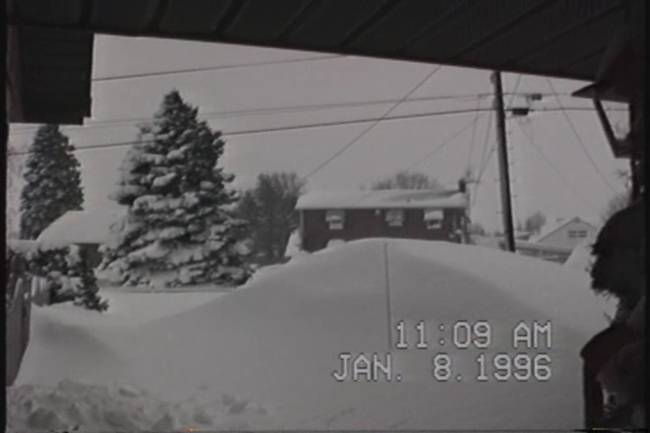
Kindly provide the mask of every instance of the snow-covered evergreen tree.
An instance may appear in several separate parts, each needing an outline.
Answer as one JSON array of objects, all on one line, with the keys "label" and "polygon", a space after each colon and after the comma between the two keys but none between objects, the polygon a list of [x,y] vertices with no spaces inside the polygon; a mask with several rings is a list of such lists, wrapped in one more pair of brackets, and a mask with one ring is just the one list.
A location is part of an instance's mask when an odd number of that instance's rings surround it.
[{"label": "snow-covered evergreen tree", "polygon": [[[82,209],[83,199],[80,170],[80,165],[74,154],[74,147],[60,130],[58,125],[45,125],[38,128],[24,172],[24,184],[21,195],[20,213],[20,237],[24,239],[35,239],[42,231],[68,211]],[[42,250],[30,255],[28,266],[30,273],[46,278],[50,287],[50,299],[52,303],[72,301],[77,305],[93,310],[104,311],[108,304],[98,296],[98,286],[92,270],[85,263],[83,258],[76,260],[77,254],[72,254],[76,247],[49,248],[43,246]]]},{"label": "snow-covered evergreen tree", "polygon": [[173,286],[207,283],[222,285],[234,285],[244,283],[250,275],[250,270],[244,263],[245,248],[236,238],[235,233],[245,222],[232,217],[229,209],[236,199],[236,193],[226,188],[235,176],[224,173],[218,164],[225,145],[220,132],[213,132],[206,123],[197,119],[197,109],[184,102],[178,91],[174,90],[165,96],[162,104],[151,125],[141,127],[138,142],[127,154],[123,162],[118,189],[112,198],[129,208],[127,215],[113,230],[115,235],[102,249],[104,256],[102,267],[114,271],[122,283],[128,285],[143,284]]},{"label": "snow-covered evergreen tree", "polygon": [[69,143],[68,137],[61,133],[58,125],[45,125],[38,128],[26,165],[24,177],[25,181],[21,196],[21,211],[20,236],[24,239],[34,239],[49,225],[69,210],[81,210],[83,203],[83,195],[79,168],[80,164],[73,153],[75,147]]}]

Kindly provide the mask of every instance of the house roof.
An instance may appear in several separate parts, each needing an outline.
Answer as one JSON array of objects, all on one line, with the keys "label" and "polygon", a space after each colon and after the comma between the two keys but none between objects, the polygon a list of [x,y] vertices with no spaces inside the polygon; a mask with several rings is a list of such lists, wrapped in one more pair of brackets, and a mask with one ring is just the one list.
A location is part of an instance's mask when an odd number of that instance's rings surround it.
[{"label": "house roof", "polygon": [[23,72],[19,90],[25,93],[21,116],[31,122],[62,112],[66,121],[80,121],[90,110],[90,68],[92,61],[92,38],[96,33],[181,39],[315,51],[452,65],[592,81],[597,78],[600,63],[614,36],[635,27],[630,18],[644,15],[644,0],[528,0],[452,1],[406,0],[326,1],[302,0],[265,1],[257,0],[190,0],[178,1],[156,0],[68,0],[61,2],[46,0],[13,0],[8,2],[8,23],[18,30],[15,43],[10,44],[10,51],[20,50],[17,68]]},{"label": "house roof", "polygon": [[351,190],[342,191],[322,190],[307,193],[299,197],[295,208],[300,210],[313,209],[378,209],[401,208],[465,208],[467,204],[467,195],[456,191],[408,190]]},{"label": "house roof", "polygon": [[530,241],[532,243],[536,243],[541,241],[571,223],[576,222],[581,222],[588,225],[593,229],[597,228],[590,223],[578,217],[573,217],[575,218],[557,220],[551,223],[544,225],[538,235],[531,238]]},{"label": "house roof", "polygon": [[108,240],[110,233],[110,226],[126,214],[126,208],[96,208],[79,211],[69,211],[55,221],[42,232],[36,240],[40,243],[51,243],[67,245],[72,244],[87,243],[102,244]]}]

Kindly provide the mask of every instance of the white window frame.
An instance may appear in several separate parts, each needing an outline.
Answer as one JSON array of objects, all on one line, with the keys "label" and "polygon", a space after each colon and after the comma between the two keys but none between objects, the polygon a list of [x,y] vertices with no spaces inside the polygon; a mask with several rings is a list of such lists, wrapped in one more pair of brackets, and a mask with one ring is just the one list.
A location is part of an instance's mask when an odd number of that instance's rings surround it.
[{"label": "white window frame", "polygon": [[587,230],[581,229],[570,229],[569,231],[568,229],[568,234],[569,238],[574,239],[583,239],[587,237],[588,235]]},{"label": "white window frame", "polygon": [[[442,229],[444,217],[444,212],[439,209],[425,209],[423,218],[425,225],[428,230],[438,230]],[[435,214],[438,217],[431,217]]]},{"label": "white window frame", "polygon": [[343,230],[344,226],[345,215],[344,210],[336,209],[331,210],[327,210],[325,215],[325,219],[328,224],[330,230]]},{"label": "white window frame", "polygon": [[387,209],[385,212],[385,220],[388,226],[393,227],[401,227],[404,225],[405,217],[405,213],[404,209]]}]

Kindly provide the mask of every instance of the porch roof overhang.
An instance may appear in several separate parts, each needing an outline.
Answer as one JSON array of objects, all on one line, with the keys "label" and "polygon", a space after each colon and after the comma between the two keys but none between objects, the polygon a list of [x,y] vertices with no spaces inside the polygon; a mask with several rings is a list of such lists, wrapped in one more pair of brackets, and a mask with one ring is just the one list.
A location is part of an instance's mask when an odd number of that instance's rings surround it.
[{"label": "porch roof overhang", "polygon": [[335,0],[76,0],[10,0],[7,5],[10,30],[9,68],[12,88],[9,93],[11,100],[10,121],[22,122],[82,123],[84,117],[90,115],[91,104],[90,91],[94,34],[168,38],[304,50],[469,67],[582,80],[596,81],[601,60],[611,43],[612,37],[625,31],[643,0],[448,0],[373,0],[357,1]]}]

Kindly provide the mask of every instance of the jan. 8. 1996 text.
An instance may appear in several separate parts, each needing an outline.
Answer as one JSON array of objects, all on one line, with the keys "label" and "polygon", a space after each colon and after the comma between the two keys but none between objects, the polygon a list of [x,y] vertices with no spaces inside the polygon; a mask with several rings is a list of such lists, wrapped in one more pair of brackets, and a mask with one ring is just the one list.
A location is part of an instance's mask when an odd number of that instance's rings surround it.
[{"label": "jan. 8. 1996 text", "polygon": [[[469,381],[484,382],[507,382],[511,381],[526,382],[532,381],[543,382],[550,380],[552,376],[552,359],[548,352],[552,345],[552,322],[519,322],[512,328],[511,335],[512,351],[500,351],[495,353],[491,352],[493,341],[492,326],[486,321],[457,321],[450,324],[440,323],[432,325],[420,320],[409,326],[403,321],[398,321],[395,328],[394,350],[398,353],[402,351],[415,350],[431,357],[431,367],[428,376],[439,382],[465,382]],[[347,352],[338,354],[338,368],[332,372],[333,378],[340,382],[402,382],[407,374],[418,374],[418,372],[408,372],[396,371],[393,351],[382,353]],[[473,371],[461,371],[456,360],[471,356],[474,366]],[[431,329],[436,331],[438,338],[431,338]],[[473,349],[470,355],[467,349]]]}]

